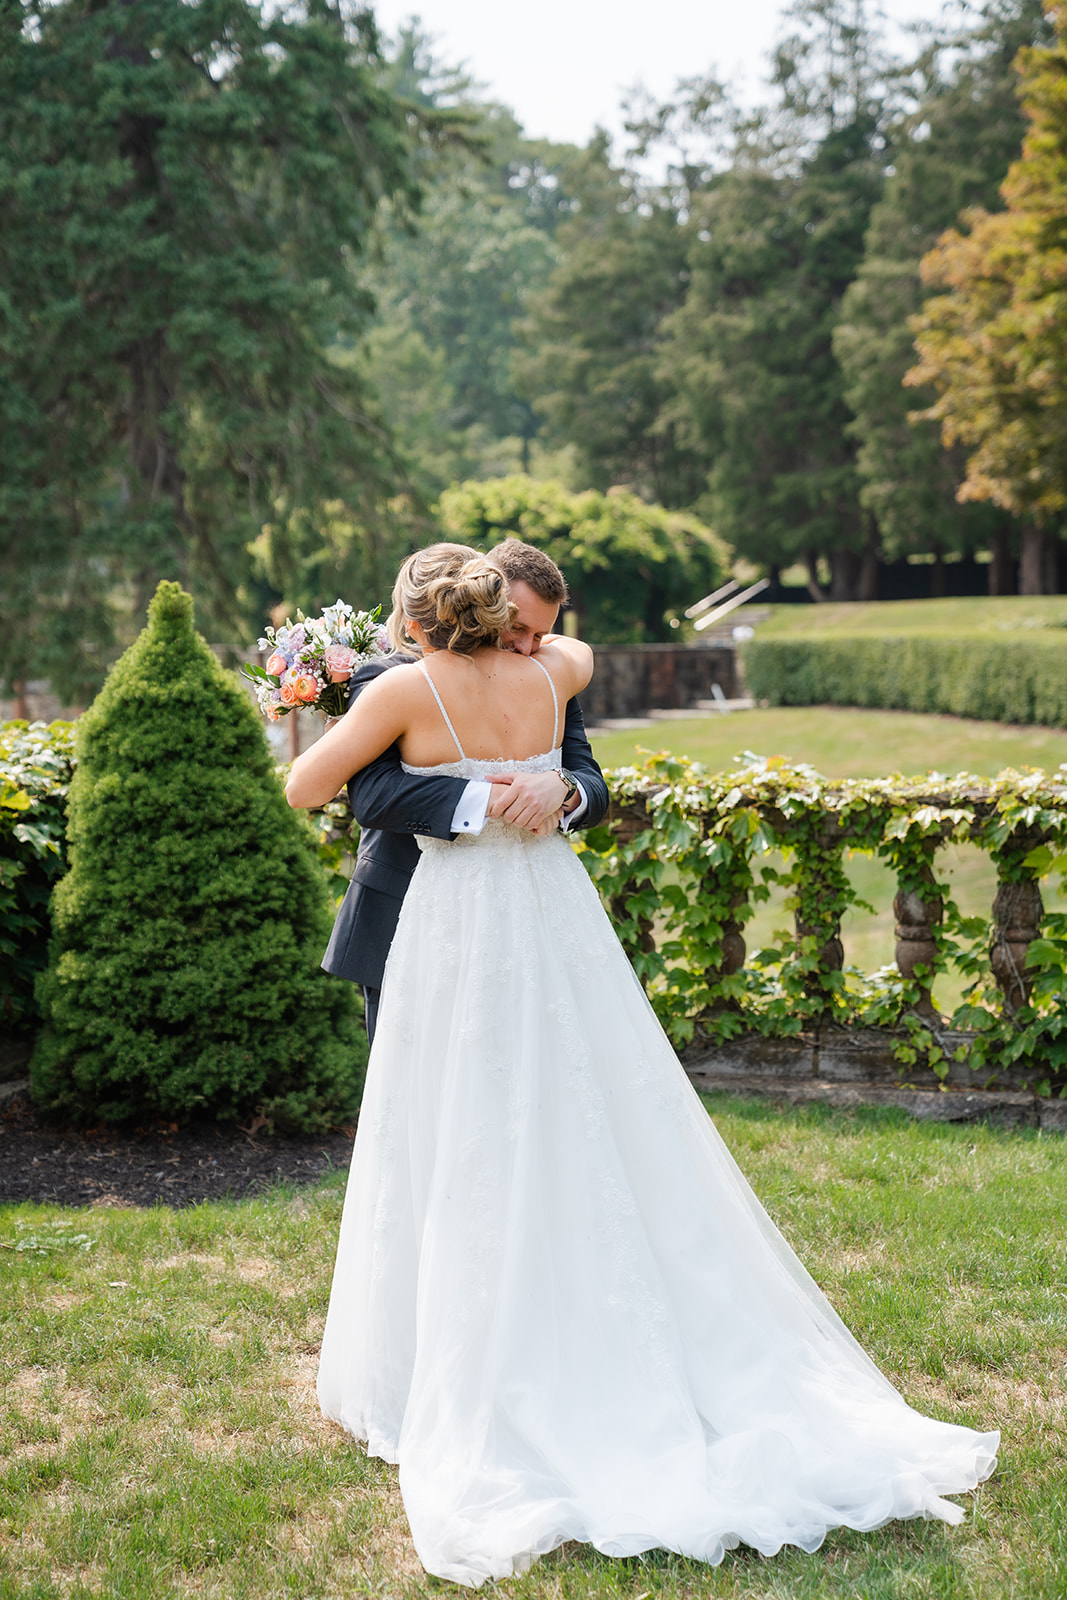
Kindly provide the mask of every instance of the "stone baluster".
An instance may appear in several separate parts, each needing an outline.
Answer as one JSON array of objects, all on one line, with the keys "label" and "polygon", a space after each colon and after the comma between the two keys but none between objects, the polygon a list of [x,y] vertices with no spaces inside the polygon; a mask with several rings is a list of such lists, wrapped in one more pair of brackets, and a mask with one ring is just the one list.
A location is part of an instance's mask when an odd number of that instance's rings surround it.
[{"label": "stone baluster", "polygon": [[844,963],[844,950],[840,935],[840,919],[832,910],[839,897],[832,879],[841,873],[841,852],[846,841],[839,819],[835,816],[827,816],[819,843],[823,848],[837,846],[837,855],[829,859],[821,852],[809,852],[798,843],[797,859],[801,877],[795,891],[799,902],[794,917],[798,947],[803,938],[814,937],[817,941],[817,971],[810,974],[806,986],[809,993],[816,995],[827,992],[826,977],[841,970]]},{"label": "stone baluster", "polygon": [[[632,804],[611,803],[607,820],[613,827],[616,841],[619,846],[628,846],[651,825],[646,803],[640,801]],[[636,919],[636,936],[634,950],[646,954],[653,954],[656,948],[653,919],[640,913]],[[623,926],[631,916],[625,902],[632,889],[610,898],[609,913],[617,928]],[[650,786],[647,795],[652,797],[663,786]],[[639,885],[635,881],[633,890]]]},{"label": "stone baluster", "polygon": [[938,1017],[929,986],[916,977],[916,968],[923,965],[932,972],[938,953],[937,930],[943,919],[943,902],[937,887],[929,857],[932,853],[932,845],[921,873],[921,887],[899,888],[894,900],[895,930],[896,941],[895,952],[896,963],[903,978],[916,981],[919,986],[919,997],[914,1008],[917,1013],[934,1021]]},{"label": "stone baluster", "polygon": [[706,968],[705,978],[709,985],[713,985],[722,978],[733,974],[743,967],[747,951],[743,931],[744,923],[731,914],[748,905],[747,895],[739,894],[731,898],[729,905],[731,916],[723,925],[722,944],[722,958],[718,966]]},{"label": "stone baluster", "polygon": [[1043,904],[1037,879],[1028,878],[1018,882],[1009,882],[1001,877],[993,905],[993,936],[990,954],[991,967],[1002,992],[1004,1008],[1010,1015],[1028,1001],[1034,978],[1027,968],[1027,953],[1030,943],[1038,937],[1043,911]]}]

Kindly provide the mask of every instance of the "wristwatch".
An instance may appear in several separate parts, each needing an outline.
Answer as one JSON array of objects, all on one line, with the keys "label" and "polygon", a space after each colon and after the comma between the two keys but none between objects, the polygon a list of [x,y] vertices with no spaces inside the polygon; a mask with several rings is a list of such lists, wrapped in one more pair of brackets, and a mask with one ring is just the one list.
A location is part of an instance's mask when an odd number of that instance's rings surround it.
[{"label": "wristwatch", "polygon": [[561,802],[561,806],[565,806],[579,789],[578,781],[566,768],[556,769],[556,774],[567,787],[567,791]]}]

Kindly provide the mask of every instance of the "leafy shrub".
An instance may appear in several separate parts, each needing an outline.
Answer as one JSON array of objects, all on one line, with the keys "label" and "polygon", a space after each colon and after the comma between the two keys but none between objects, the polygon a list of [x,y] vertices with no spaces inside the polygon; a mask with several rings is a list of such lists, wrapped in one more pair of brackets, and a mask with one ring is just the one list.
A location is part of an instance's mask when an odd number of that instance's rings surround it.
[{"label": "leafy shrub", "polygon": [[564,570],[584,636],[599,644],[646,642],[671,638],[668,615],[719,585],[729,573],[729,553],[715,534],[692,515],[649,504],[625,489],[571,493],[561,483],[518,476],[465,483],[445,491],[438,509],[444,537],[486,548],[514,536],[545,551]]},{"label": "leafy shrub", "polygon": [[176,584],[163,583],[150,607],[148,626],[113,670],[101,694],[77,727],[78,766],[71,786],[69,809],[70,870],[54,891],[51,961],[37,988],[47,1025],[30,1066],[34,1095],[47,1107],[72,1117],[119,1121],[156,1116],[184,1119],[195,1113],[228,1118],[258,1110],[279,1126],[314,1130],[353,1112],[363,1047],[354,986],[322,974],[318,964],[330,932],[330,900],[306,821],[289,810],[274,774],[267,743],[249,699],[193,629],[191,601]]},{"label": "leafy shrub", "polygon": [[67,791],[72,769],[73,740],[70,724],[15,721],[0,726],[0,980],[0,1026],[12,1031],[29,1029],[38,1018],[33,986],[47,959],[49,898],[54,884],[65,868],[64,834]]},{"label": "leafy shrub", "polygon": [[1067,638],[1055,634],[1036,639],[1004,639],[975,634],[938,637],[840,636],[824,637],[753,638],[742,651],[745,675],[750,694],[776,705],[833,704],[951,714],[977,719],[1067,727]]}]

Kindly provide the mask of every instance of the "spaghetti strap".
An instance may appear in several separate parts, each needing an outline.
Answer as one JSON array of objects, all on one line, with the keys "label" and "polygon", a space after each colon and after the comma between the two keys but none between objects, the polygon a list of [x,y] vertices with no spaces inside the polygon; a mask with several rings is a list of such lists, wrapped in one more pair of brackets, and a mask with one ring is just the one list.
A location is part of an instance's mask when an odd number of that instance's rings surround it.
[{"label": "spaghetti strap", "polygon": [[460,743],[437,688],[429,674],[423,661],[419,661],[414,664],[420,670],[432,693],[461,758],[466,759],[465,753]]},{"label": "spaghetti strap", "polygon": [[548,682],[552,694],[554,710],[554,722],[551,748],[554,752],[557,747],[557,741],[559,720],[558,699],[554,683],[551,675],[541,662],[537,660],[535,655],[530,655],[529,659],[542,670]]}]

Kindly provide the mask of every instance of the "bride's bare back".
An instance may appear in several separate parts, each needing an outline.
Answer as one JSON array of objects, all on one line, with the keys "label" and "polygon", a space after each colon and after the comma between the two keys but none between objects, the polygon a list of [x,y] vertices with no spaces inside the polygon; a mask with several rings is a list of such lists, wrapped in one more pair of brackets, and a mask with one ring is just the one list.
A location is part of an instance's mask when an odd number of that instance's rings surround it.
[{"label": "bride's bare back", "polygon": [[[544,641],[535,661],[506,650],[486,646],[465,654],[427,649],[423,664],[440,696],[464,753],[473,758],[519,762],[552,749],[554,709],[547,673],[555,689],[559,707],[558,741],[566,702],[588,684],[593,662],[591,647],[579,641],[556,636]],[[309,808],[329,802],[351,776],[397,742],[404,762],[422,768],[456,760],[457,749],[423,672],[398,664],[365,687],[347,714],[323,738],[295,761],[286,791],[291,804]]]},{"label": "bride's bare back", "polygon": [[[569,697],[565,686],[573,680],[573,652],[568,660],[568,640],[561,649],[550,643],[542,648],[536,660],[504,650],[486,648],[464,657],[441,650],[429,653],[422,666],[437,691],[464,754],[475,759],[521,761],[553,749],[562,731],[562,708]],[[458,752],[429,686],[423,684],[421,694],[411,695],[410,722],[400,741],[401,758],[410,765],[427,766],[454,760]]]}]

